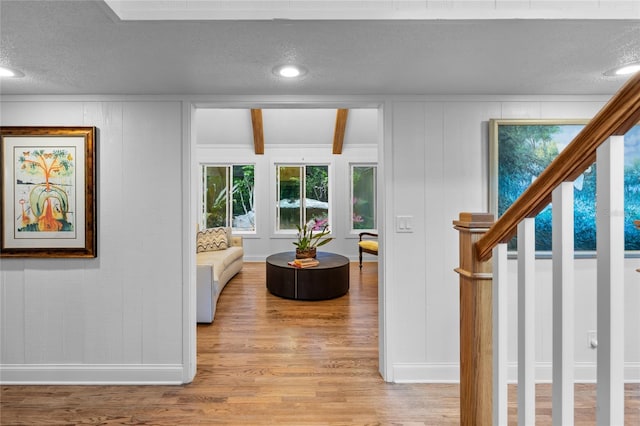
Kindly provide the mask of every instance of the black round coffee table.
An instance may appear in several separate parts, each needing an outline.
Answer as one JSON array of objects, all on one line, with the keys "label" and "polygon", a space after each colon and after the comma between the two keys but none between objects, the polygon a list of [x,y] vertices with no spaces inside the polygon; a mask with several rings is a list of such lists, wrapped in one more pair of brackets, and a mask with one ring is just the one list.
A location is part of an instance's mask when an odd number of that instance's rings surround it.
[{"label": "black round coffee table", "polygon": [[316,258],[320,262],[317,266],[309,268],[297,268],[287,264],[295,258],[295,251],[270,255],[266,260],[266,287],[274,295],[285,298],[301,300],[324,300],[339,297],[347,293],[349,289],[349,259],[341,255],[323,252],[318,252]]}]

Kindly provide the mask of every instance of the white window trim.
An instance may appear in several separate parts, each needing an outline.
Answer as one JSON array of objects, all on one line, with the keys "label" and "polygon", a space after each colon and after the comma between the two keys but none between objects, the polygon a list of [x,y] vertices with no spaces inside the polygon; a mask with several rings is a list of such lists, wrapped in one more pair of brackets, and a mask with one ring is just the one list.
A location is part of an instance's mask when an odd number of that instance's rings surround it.
[{"label": "white window trim", "polygon": [[[334,188],[333,161],[315,161],[311,162],[289,161],[274,161],[271,168],[273,173],[272,182],[275,182],[273,196],[275,211],[272,224],[273,228],[273,233],[272,238],[289,238],[298,234],[296,229],[279,229],[279,205],[278,207],[280,188],[279,167],[303,167],[302,177],[305,177],[302,181],[300,190],[301,204],[305,205],[303,199],[306,193],[306,174],[304,169],[308,166],[326,166],[327,168],[329,194],[328,199],[329,208],[328,211],[328,220],[330,235],[333,235],[333,229],[334,219],[333,215],[334,205]],[[306,219],[306,210],[304,207],[301,213],[303,218]]]},{"label": "white window trim", "polygon": [[227,197],[226,210],[227,226],[231,227],[234,234],[241,235],[257,235],[258,231],[258,221],[254,219],[254,230],[249,230],[233,229],[233,199],[231,196],[232,168],[235,166],[245,166],[249,165],[254,167],[254,209],[258,209],[255,203],[256,199],[256,183],[255,179],[257,166],[252,162],[233,162],[217,163],[205,162],[199,164],[199,180],[200,184],[199,189],[200,211],[200,216],[198,222],[200,229],[206,229],[206,221],[205,217],[206,207],[205,193],[204,189],[205,185],[205,167],[224,167],[226,170],[226,181]]},{"label": "white window trim", "polygon": [[[348,222],[349,234],[355,236],[362,232],[367,232],[378,233],[377,224],[378,226],[377,202],[378,194],[378,164],[375,162],[349,162],[349,174],[348,178],[349,186],[349,199],[346,201],[349,206],[349,217]],[[353,173],[354,167],[375,167],[375,190],[373,203],[377,207],[374,210],[376,227],[369,229],[355,229],[353,226],[353,203],[352,201],[354,196],[353,191]]]}]

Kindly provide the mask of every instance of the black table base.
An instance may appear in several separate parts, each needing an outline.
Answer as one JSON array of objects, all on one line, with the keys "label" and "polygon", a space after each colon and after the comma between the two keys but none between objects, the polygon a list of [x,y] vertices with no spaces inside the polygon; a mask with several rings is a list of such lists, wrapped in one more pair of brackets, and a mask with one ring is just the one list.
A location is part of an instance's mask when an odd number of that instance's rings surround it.
[{"label": "black table base", "polygon": [[285,252],[269,256],[266,261],[266,281],[267,289],[273,294],[280,297],[299,300],[325,300],[339,297],[347,293],[349,289],[349,261],[346,257],[332,253],[318,252],[316,259],[321,263],[317,266],[309,268],[296,268],[287,264],[295,258],[295,252]]}]

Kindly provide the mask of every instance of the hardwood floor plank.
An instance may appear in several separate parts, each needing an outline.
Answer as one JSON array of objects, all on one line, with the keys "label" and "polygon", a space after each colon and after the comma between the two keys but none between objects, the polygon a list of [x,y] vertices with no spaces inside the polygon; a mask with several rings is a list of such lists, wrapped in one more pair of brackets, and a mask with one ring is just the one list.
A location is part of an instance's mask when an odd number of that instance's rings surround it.
[{"label": "hardwood floor plank", "polygon": [[[265,288],[265,263],[245,263],[242,272],[228,284],[219,299],[214,324],[198,326],[198,372],[193,383],[181,386],[3,386],[0,395],[0,424],[5,425],[357,425],[459,425],[459,388],[457,384],[402,384],[384,383],[378,371],[377,266],[375,262],[365,264],[361,272],[356,263],[350,264],[351,288],[347,296],[327,301],[308,302],[283,299],[272,295]],[[576,425],[595,424],[595,385],[577,384],[576,389]],[[640,425],[640,384],[626,386],[626,425]],[[551,425],[550,385],[537,385],[537,425]],[[515,387],[509,387],[509,424],[515,424],[517,416]]]}]

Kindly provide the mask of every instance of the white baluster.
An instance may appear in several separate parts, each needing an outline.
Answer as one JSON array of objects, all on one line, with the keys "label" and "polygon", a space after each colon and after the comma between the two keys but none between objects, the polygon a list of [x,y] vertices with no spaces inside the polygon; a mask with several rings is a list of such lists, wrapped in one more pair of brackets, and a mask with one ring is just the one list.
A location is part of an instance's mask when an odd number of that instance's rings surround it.
[{"label": "white baluster", "polygon": [[535,218],[526,218],[518,226],[518,425],[535,425],[535,420]]},{"label": "white baluster", "polygon": [[507,270],[507,244],[499,244],[494,248],[492,257],[493,277],[492,297],[493,301],[493,425],[504,426],[508,424],[507,374],[508,370],[507,349],[507,320],[508,287]]},{"label": "white baluster", "polygon": [[574,277],[574,188],[572,182],[564,182],[552,192],[552,216],[553,232],[552,237],[553,259],[553,335],[552,339],[553,347],[552,374],[553,378],[552,401],[552,422],[554,426],[570,426],[574,424]]},{"label": "white baluster", "polygon": [[624,138],[620,136],[611,136],[597,150],[597,279],[597,324],[598,338],[597,361],[597,425],[624,425],[624,419],[624,199]]}]

